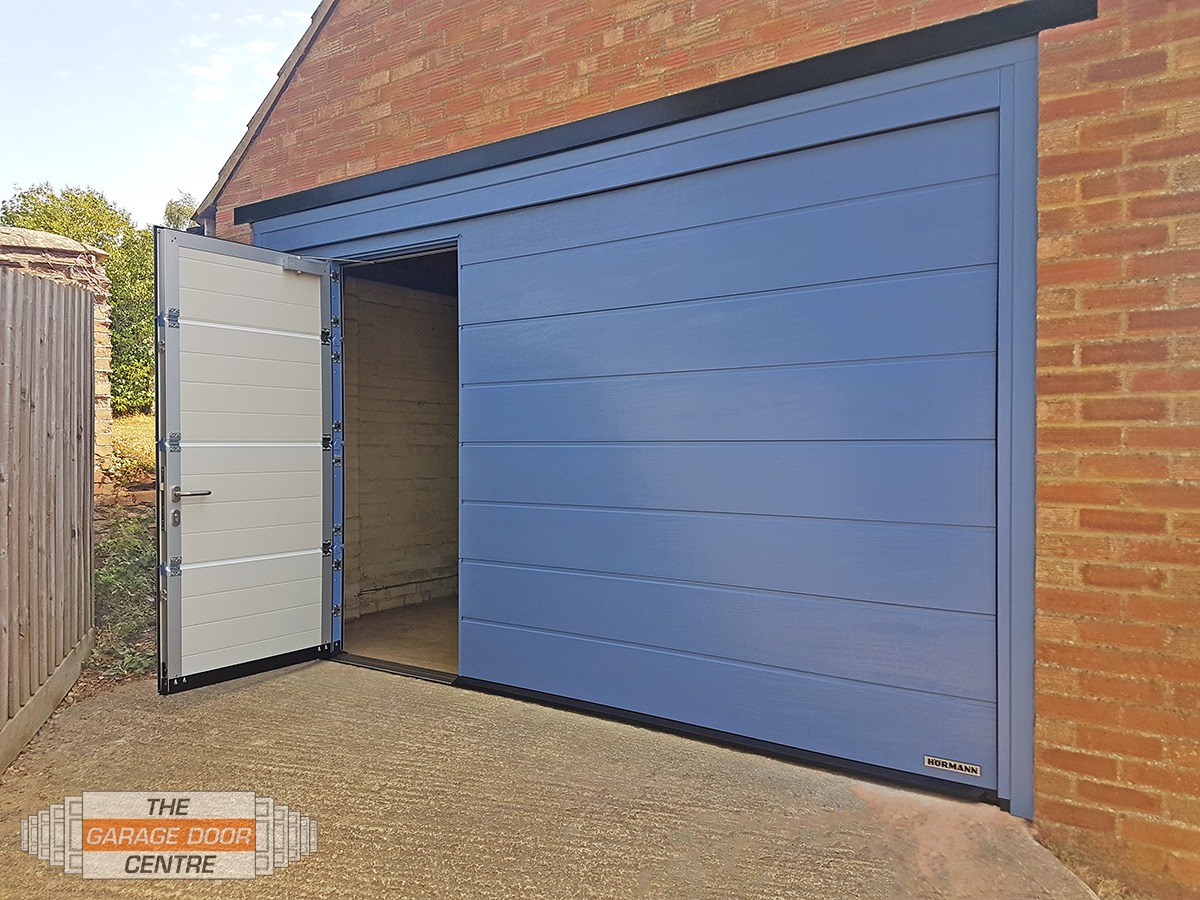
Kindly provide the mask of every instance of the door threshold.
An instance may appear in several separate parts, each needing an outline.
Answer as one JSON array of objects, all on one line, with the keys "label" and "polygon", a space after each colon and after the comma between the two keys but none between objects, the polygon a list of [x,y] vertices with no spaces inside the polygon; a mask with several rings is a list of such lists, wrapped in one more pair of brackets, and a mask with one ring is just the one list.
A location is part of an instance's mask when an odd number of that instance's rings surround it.
[{"label": "door threshold", "polygon": [[358,655],[351,653],[343,652],[330,658],[334,661],[359,667],[372,669],[448,685],[453,684],[459,677],[455,674],[413,665],[399,663]]}]

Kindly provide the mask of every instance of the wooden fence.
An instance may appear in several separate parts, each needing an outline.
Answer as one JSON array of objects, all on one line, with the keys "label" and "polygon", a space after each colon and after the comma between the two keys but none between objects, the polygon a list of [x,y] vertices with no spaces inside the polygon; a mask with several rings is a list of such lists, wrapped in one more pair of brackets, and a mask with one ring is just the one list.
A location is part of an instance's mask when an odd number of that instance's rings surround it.
[{"label": "wooden fence", "polygon": [[74,682],[93,641],[92,557],[93,465],[93,296],[86,289],[0,268],[0,516],[0,721],[0,772],[6,767],[53,711]]}]

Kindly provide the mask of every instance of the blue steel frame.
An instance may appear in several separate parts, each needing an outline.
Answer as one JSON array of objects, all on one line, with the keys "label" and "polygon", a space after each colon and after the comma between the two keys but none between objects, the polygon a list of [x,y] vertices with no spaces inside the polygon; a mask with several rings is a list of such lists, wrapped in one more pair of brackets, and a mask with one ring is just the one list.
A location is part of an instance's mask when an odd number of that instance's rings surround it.
[{"label": "blue steel frame", "polygon": [[[1036,333],[1037,37],[1030,37],[822,88],[802,94],[727,111],[709,117],[728,126],[778,118],[781,104],[792,111],[819,111],[860,100],[892,100],[902,89],[944,83],[961,76],[991,71],[999,80],[1000,144],[999,286],[997,368],[997,524],[998,794],[1018,817],[1033,818],[1034,712],[1035,337]],[[562,197],[613,187],[580,185],[588,170],[622,158],[622,163],[638,152],[681,145],[704,131],[717,134],[723,126],[700,119],[675,124],[516,163],[258,221],[254,225],[255,244],[330,259],[367,262],[406,255],[435,245],[454,246],[470,251],[469,223],[488,213],[556,199],[537,195],[539,176]],[[335,524],[342,524],[341,473],[335,474]],[[342,415],[340,366],[335,369],[335,417]],[[340,317],[340,291],[335,291],[334,309]],[[563,174],[573,168],[577,174],[568,182]],[[341,640],[337,621],[334,641]]]},{"label": "blue steel frame", "polygon": [[1036,373],[1037,124],[1037,41],[1029,38],[1016,47],[1011,64],[1000,68],[999,292],[997,366],[997,545],[998,737],[999,795],[1008,799],[1012,813],[1031,820],[1034,812],[1035,626],[1035,463]]}]

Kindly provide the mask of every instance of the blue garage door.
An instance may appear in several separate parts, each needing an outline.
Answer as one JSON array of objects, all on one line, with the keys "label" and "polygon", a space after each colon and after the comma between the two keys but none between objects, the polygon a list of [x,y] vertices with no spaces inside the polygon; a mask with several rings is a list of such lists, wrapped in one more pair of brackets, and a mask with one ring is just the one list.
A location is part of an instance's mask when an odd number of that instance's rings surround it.
[{"label": "blue garage door", "polygon": [[[464,676],[597,703],[865,763],[996,787],[996,382],[998,119],[990,113],[942,121],[493,216],[475,228],[462,274],[461,657]],[[979,775],[930,768],[926,756],[978,765]]]}]

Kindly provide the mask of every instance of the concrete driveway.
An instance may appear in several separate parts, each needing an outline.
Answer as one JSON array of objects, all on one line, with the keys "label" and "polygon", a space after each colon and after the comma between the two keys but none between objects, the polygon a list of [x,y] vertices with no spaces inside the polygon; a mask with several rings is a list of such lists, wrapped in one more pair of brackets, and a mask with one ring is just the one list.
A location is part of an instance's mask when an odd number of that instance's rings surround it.
[{"label": "concrete driveway", "polygon": [[[887,787],[614,722],[323,661],[161,699],[149,682],[131,683],[61,711],[0,781],[0,896],[6,897],[673,898],[1092,898],[1094,894],[1031,837],[1024,824],[997,809]],[[69,795],[99,790],[252,790],[317,819],[318,851],[272,876],[246,881],[83,881],[19,851],[19,819]]]}]

